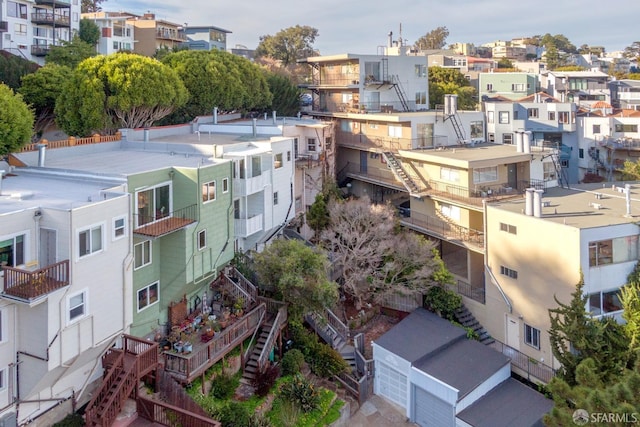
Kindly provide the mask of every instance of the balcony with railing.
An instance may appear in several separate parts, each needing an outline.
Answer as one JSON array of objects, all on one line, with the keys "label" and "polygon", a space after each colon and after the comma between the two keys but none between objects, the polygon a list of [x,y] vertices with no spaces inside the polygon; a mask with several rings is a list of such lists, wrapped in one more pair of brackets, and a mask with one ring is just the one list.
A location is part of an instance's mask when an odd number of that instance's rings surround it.
[{"label": "balcony with railing", "polygon": [[41,11],[37,12],[33,12],[31,15],[31,22],[34,24],[45,25],[49,25],[63,27],[70,27],[70,16],[58,13],[51,11]]},{"label": "balcony with railing", "polygon": [[30,302],[62,288],[70,284],[69,271],[69,261],[65,260],[60,262],[31,271],[19,268],[5,266],[1,268],[4,275],[4,282],[3,295],[15,299],[26,302]]},{"label": "balcony with railing", "polygon": [[425,214],[413,211],[411,211],[410,216],[401,218],[400,223],[405,226],[420,231],[438,238],[471,247],[477,251],[484,251],[484,232],[446,221],[435,216]]},{"label": "balcony with railing", "polygon": [[174,29],[158,28],[156,31],[156,39],[160,39],[170,40],[182,42],[188,41],[186,35]]},{"label": "balcony with railing", "polygon": [[484,199],[489,202],[502,200],[521,196],[520,192],[525,188],[515,188],[511,187],[506,184],[476,186],[473,188],[466,187],[441,181],[429,180],[427,186],[431,189],[427,192],[429,196],[472,206],[481,207]]},{"label": "balcony with railing", "polygon": [[410,150],[416,147],[426,147],[428,142],[433,142],[429,139],[407,138],[393,138],[361,134],[357,134],[336,130],[336,143],[340,146],[358,148],[356,149],[377,150],[381,152],[396,152],[399,150]]},{"label": "balcony with railing", "polygon": [[198,218],[198,206],[195,204],[168,213],[158,212],[154,216],[134,214],[134,222],[138,226],[134,231],[135,234],[148,237],[159,237],[182,229],[196,222]]},{"label": "balcony with railing", "polygon": [[41,56],[46,56],[49,52],[52,46],[53,45],[31,45],[31,55],[34,56],[40,57]]},{"label": "balcony with railing", "polygon": [[265,186],[270,183],[270,178],[266,171],[261,171],[264,172],[259,175],[253,177],[241,178],[233,178],[233,184],[234,196],[248,196],[259,192],[264,190]]},{"label": "balcony with railing", "polygon": [[246,218],[235,218],[235,232],[236,236],[243,237],[247,237],[253,234],[263,230],[263,214],[255,214]]}]

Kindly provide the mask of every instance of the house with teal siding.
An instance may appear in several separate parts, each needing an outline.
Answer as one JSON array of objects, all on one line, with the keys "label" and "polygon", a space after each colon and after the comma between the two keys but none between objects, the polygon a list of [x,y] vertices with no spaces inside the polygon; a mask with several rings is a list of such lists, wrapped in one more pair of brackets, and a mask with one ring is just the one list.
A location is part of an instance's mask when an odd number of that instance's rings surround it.
[{"label": "house with teal siding", "polygon": [[480,101],[486,101],[498,98],[499,99],[517,100],[531,95],[537,92],[540,84],[538,74],[534,73],[510,72],[493,72],[489,73],[480,73],[478,91]]}]

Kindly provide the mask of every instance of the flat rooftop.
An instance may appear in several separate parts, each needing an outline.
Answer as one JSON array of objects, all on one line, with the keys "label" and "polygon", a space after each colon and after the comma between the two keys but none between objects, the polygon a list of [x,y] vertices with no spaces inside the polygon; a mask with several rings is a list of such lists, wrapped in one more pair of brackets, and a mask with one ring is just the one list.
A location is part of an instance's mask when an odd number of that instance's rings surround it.
[{"label": "flat rooftop", "polygon": [[[559,187],[549,188],[542,196],[543,203],[541,219],[579,228],[590,228],[629,223],[636,223],[640,218],[640,182],[634,182],[628,183],[615,182],[573,185],[570,189]],[[525,207],[525,197],[518,199],[511,199],[507,201],[488,204],[488,209],[499,209],[523,214]],[[625,184],[630,184],[631,196],[629,215],[627,215],[627,207],[625,194],[623,190]]]},{"label": "flat rooftop", "polygon": [[454,166],[467,169],[474,167],[481,167],[485,165],[494,165],[499,164],[529,161],[532,159],[532,155],[542,152],[542,147],[531,147],[532,153],[517,152],[516,145],[495,144],[485,143],[477,143],[473,144],[441,147],[435,149],[421,150],[400,150],[400,153],[403,158],[413,159],[419,161]]}]

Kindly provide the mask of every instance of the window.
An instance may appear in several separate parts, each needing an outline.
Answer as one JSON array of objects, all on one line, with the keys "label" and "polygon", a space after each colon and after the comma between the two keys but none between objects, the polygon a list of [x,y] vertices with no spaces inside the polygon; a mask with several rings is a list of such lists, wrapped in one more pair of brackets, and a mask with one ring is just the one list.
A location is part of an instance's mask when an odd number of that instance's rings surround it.
[{"label": "window", "polygon": [[516,84],[512,84],[511,89],[514,92],[525,92],[525,84],[521,83],[514,83]]},{"label": "window", "polygon": [[7,387],[7,369],[5,368],[0,370],[0,390],[5,390]]},{"label": "window", "polygon": [[498,175],[497,167],[487,167],[485,168],[475,168],[473,171],[473,182],[477,184],[478,183],[482,183],[486,182],[497,181]]},{"label": "window", "polygon": [[486,86],[486,90],[490,92],[493,91],[493,85],[492,83],[488,83]]},{"label": "window", "polygon": [[512,234],[516,235],[517,233],[517,227],[513,225],[504,223],[500,223],[500,231],[503,231]]},{"label": "window", "polygon": [[515,270],[508,268],[504,266],[500,266],[500,273],[511,278],[516,279],[518,278],[518,274]]},{"label": "window", "polygon": [[299,155],[299,142],[298,138],[294,138],[293,140],[294,148],[294,159],[298,159]]},{"label": "window", "polygon": [[582,159],[584,158],[584,150],[583,148],[579,148],[579,158]]},{"label": "window", "polygon": [[507,144],[512,145],[513,143],[513,134],[511,133],[507,133],[503,134],[503,144]]},{"label": "window", "polygon": [[402,127],[400,126],[390,126],[392,125],[388,126],[388,136],[391,137],[398,138],[402,137]]},{"label": "window", "polygon": [[553,163],[548,161],[543,163],[543,177],[544,181],[549,181],[558,179],[557,178],[557,176],[555,167]]},{"label": "window", "polygon": [[509,122],[509,112],[505,111],[501,111],[500,113],[499,111],[499,123],[502,124],[508,124]]},{"label": "window", "polygon": [[287,160],[288,162],[291,161],[291,151],[287,151]]},{"label": "window", "polygon": [[252,156],[251,160],[252,164],[252,177],[256,177],[261,175],[261,157],[259,156]]},{"label": "window", "polygon": [[307,138],[307,151],[310,152],[315,152],[316,150],[316,139],[314,138]]},{"label": "window", "polygon": [[209,181],[211,182],[204,183],[202,186],[202,199],[203,203],[217,200],[216,199],[216,182],[214,181]]},{"label": "window", "polygon": [[538,118],[539,116],[539,109],[537,108],[531,108],[527,109],[528,118]]},{"label": "window", "polygon": [[454,182],[458,182],[460,181],[459,170],[443,167],[440,170],[440,178],[447,181]]},{"label": "window", "polygon": [[274,168],[277,169],[282,168],[283,166],[283,154],[281,153],[279,153],[274,156]]},{"label": "window", "polygon": [[589,245],[589,263],[590,267],[605,265],[615,263],[619,263],[631,261],[638,259],[638,235],[631,235],[612,239],[590,242]]},{"label": "window", "polygon": [[227,193],[229,190],[229,182],[228,178],[224,178],[222,184],[223,182],[223,193]]},{"label": "window", "polygon": [[67,301],[68,309],[68,321],[71,322],[79,319],[83,317],[87,314],[87,290],[75,294],[68,297]]},{"label": "window", "polygon": [[494,119],[495,112],[493,111],[488,111],[487,114],[487,122],[492,124],[493,123],[495,122]]},{"label": "window", "polygon": [[459,221],[461,216],[460,212],[461,214],[460,207],[452,205],[444,204],[442,204],[440,209],[442,214],[451,219]]},{"label": "window", "polygon": [[426,91],[420,91],[415,93],[415,101],[417,105],[423,105],[427,103],[427,95]]},{"label": "window", "polygon": [[599,125],[594,124],[592,127],[592,133],[595,134],[600,134],[601,132],[601,126]]},{"label": "window", "polygon": [[87,229],[81,230],[78,235],[78,239],[79,257],[83,257],[100,251],[104,248],[102,243],[103,239],[103,229],[102,225],[98,225]]},{"label": "window", "polygon": [[526,344],[540,350],[540,330],[529,325],[525,324],[524,326],[525,330],[525,337],[524,339]]},{"label": "window", "polygon": [[202,231],[198,232],[198,250],[202,250],[202,249],[206,248],[207,244],[206,239],[206,230],[200,230]]},{"label": "window", "polygon": [[15,24],[14,25],[14,31],[16,35],[26,36],[27,34],[27,25],[25,24],[21,24],[17,23]]},{"label": "window", "polygon": [[10,17],[20,18],[23,19],[27,19],[27,5],[18,3],[11,1],[7,1],[7,15]]},{"label": "window", "polygon": [[276,205],[278,204],[278,192],[274,192],[273,195],[273,204]]},{"label": "window", "polygon": [[568,112],[558,112],[558,122],[562,124],[569,124],[570,122],[570,113]]},{"label": "window", "polygon": [[488,142],[493,143],[495,142],[495,133],[488,133],[487,138],[488,136]]},{"label": "window", "polygon": [[113,240],[115,240],[124,237],[126,234],[126,217],[118,217],[113,220]]},{"label": "window", "polygon": [[151,222],[159,220],[170,215],[171,209],[171,188],[170,184],[164,184],[140,191],[136,193],[137,220],[136,224],[139,227]]},{"label": "window", "polygon": [[560,162],[561,167],[564,168],[568,168],[569,166],[569,160],[567,159],[561,159]]},{"label": "window", "polygon": [[158,302],[159,298],[158,299],[159,287],[159,282],[155,282],[139,290],[137,294],[138,308],[138,312]]},{"label": "window", "polygon": [[145,266],[151,263],[152,259],[152,248],[150,239],[144,241],[134,245],[134,270]]},{"label": "window", "polygon": [[473,138],[483,138],[484,136],[484,125],[483,121],[472,121],[470,124],[470,137]]},{"label": "window", "polygon": [[17,235],[4,240],[0,240],[0,267],[5,266],[15,267],[25,263],[25,249],[26,235]]},{"label": "window", "polygon": [[619,288],[615,290],[591,293],[588,298],[589,307],[588,309],[592,315],[596,316],[598,315],[612,313],[621,311],[623,308],[620,298]]},{"label": "window", "polygon": [[638,131],[638,125],[636,124],[624,124],[616,123],[614,126],[614,131],[617,132],[630,132],[637,133]]},{"label": "window", "polygon": [[423,64],[415,64],[414,66],[415,72],[415,76],[418,77],[427,77],[427,66]]}]

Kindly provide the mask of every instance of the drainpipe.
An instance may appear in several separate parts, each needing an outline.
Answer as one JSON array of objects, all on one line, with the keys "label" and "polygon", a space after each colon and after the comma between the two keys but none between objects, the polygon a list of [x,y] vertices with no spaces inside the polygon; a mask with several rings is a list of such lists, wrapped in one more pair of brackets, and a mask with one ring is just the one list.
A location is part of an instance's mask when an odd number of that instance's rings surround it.
[{"label": "drainpipe", "polygon": [[218,124],[218,107],[214,107],[213,112],[213,123],[214,125]]}]

